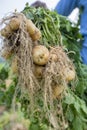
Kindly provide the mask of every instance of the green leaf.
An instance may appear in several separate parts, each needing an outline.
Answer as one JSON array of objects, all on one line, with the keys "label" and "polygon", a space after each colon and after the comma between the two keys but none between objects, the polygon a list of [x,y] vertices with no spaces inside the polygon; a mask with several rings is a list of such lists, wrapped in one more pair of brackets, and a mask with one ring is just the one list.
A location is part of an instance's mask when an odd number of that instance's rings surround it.
[{"label": "green leaf", "polygon": [[40,128],[38,124],[31,124],[29,130],[40,130]]},{"label": "green leaf", "polygon": [[69,21],[68,21],[66,25],[67,32],[70,32],[71,30],[71,25]]},{"label": "green leaf", "polygon": [[72,122],[74,118],[74,114],[71,106],[70,106],[67,111],[66,114],[66,118],[71,122]]},{"label": "green leaf", "polygon": [[77,100],[74,104],[74,106],[77,112],[80,113],[81,108]]},{"label": "green leaf", "polygon": [[69,92],[68,94],[65,98],[64,102],[69,105],[72,104],[74,104],[75,100],[75,99]]},{"label": "green leaf", "polygon": [[2,68],[0,72],[0,78],[1,80],[5,80],[8,76],[8,70],[6,68]]},{"label": "green leaf", "polygon": [[76,116],[73,121],[72,126],[72,130],[84,130],[83,127],[83,123],[81,119],[80,120],[79,116]]}]

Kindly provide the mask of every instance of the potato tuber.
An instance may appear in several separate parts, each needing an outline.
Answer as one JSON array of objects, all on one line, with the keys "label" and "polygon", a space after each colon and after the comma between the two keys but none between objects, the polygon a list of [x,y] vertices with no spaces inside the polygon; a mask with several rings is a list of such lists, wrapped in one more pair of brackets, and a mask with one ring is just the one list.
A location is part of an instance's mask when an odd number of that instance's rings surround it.
[{"label": "potato tuber", "polygon": [[40,31],[31,20],[28,19],[26,22],[27,22],[27,30],[30,35],[33,41],[34,40],[35,42],[35,40],[39,40],[41,36],[41,32]]},{"label": "potato tuber", "polygon": [[38,45],[34,47],[33,50],[33,60],[35,64],[40,65],[44,65],[48,62],[49,56],[49,51],[45,46],[41,45]]},{"label": "potato tuber", "polygon": [[5,37],[7,37],[12,34],[12,32],[18,29],[20,25],[20,19],[18,18],[12,18],[8,24],[1,30],[1,35]]},{"label": "potato tuber", "polygon": [[10,35],[15,31],[19,29],[19,28],[22,24],[23,22],[25,24],[26,28],[26,30],[29,34],[33,41],[38,40],[39,40],[41,36],[41,32],[40,31],[31,20],[26,18],[27,19],[22,19],[24,18],[20,15],[17,17],[12,18],[9,22],[1,31],[1,35],[7,38],[8,36],[9,38],[9,34]]},{"label": "potato tuber", "polygon": [[53,87],[53,98],[55,99],[60,97],[60,96],[63,92],[65,88],[63,85],[56,85],[54,86]]}]

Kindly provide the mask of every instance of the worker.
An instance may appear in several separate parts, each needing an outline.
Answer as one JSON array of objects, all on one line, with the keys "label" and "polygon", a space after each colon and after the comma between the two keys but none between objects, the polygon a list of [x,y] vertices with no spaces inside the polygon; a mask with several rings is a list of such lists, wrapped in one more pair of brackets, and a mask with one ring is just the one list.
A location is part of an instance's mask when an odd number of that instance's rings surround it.
[{"label": "worker", "polygon": [[84,39],[82,44],[82,48],[80,54],[81,54],[82,62],[87,65],[87,0],[60,0],[57,4],[55,8],[55,11],[59,14],[64,15],[62,16],[67,16],[76,8],[82,9],[81,13],[80,16],[81,14],[80,23],[80,31]]},{"label": "worker", "polygon": [[36,1],[32,4],[30,5],[33,7],[37,8],[41,7],[45,9],[48,9],[47,5],[43,2],[36,0],[38,1]]}]

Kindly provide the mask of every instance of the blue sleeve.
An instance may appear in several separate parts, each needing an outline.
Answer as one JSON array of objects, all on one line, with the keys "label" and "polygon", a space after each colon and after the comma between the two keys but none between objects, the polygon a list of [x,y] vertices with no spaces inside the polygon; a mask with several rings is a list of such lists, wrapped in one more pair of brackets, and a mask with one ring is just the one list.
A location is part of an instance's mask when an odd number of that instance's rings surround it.
[{"label": "blue sleeve", "polygon": [[83,34],[84,40],[82,45],[81,54],[81,55],[83,63],[87,65],[87,0],[83,1],[84,0],[80,0],[79,6],[82,7],[83,7],[83,12],[82,10],[81,18],[80,23],[81,21],[80,26],[81,26],[80,29],[82,36]]},{"label": "blue sleeve", "polygon": [[64,16],[68,16],[73,10],[74,9],[78,6],[78,2],[77,1],[79,0],[60,0],[57,4],[55,8],[55,11],[60,14]]},{"label": "blue sleeve", "polygon": [[[87,35],[87,2],[86,3],[84,2],[80,6],[83,7],[82,14],[81,14],[81,20],[80,21],[81,28],[80,31],[81,31],[81,33],[83,36]],[[86,0],[87,1],[87,0]]]},{"label": "blue sleeve", "polygon": [[83,63],[87,65],[87,34],[85,37],[84,35],[84,40],[82,46],[81,52],[80,53],[82,60]]}]

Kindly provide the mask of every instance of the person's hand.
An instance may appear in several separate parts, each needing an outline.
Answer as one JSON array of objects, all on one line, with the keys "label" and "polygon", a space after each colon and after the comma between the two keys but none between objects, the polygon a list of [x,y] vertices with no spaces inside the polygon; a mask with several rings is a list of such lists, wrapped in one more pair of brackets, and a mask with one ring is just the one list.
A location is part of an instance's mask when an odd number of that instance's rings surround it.
[{"label": "person's hand", "polygon": [[87,46],[83,46],[81,52],[80,52],[82,60],[83,63],[87,65]]}]

